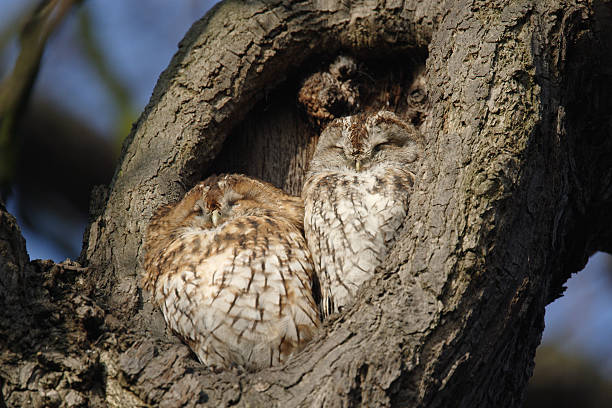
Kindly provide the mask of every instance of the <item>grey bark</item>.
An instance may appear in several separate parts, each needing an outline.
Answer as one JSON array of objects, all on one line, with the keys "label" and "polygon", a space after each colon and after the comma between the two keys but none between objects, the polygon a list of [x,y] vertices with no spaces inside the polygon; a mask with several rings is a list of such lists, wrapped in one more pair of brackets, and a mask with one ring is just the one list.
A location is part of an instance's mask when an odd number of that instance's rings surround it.
[{"label": "grey bark", "polygon": [[[612,20],[609,3],[568,1],[484,1],[424,2],[410,0],[379,2],[230,1],[219,4],[189,30],[125,144],[121,162],[109,189],[97,189],[92,206],[93,215],[80,261],[87,269],[72,265],[25,264],[22,256],[5,275],[32,268],[48,288],[62,287],[49,307],[91,307],[67,319],[60,333],[83,333],[77,348],[49,340],[47,346],[72,355],[79,363],[67,368],[64,360],[51,368],[81,378],[81,389],[65,381],[63,395],[73,391],[92,404],[182,406],[410,406],[423,407],[520,406],[543,328],[544,306],[561,293],[563,283],[596,250],[612,250],[611,228],[612,179],[610,102],[612,60],[609,49]],[[295,106],[296,91],[307,70],[341,52],[348,52],[363,60],[379,58],[403,61],[426,53],[426,73],[432,110],[422,129],[427,144],[405,225],[387,261],[361,291],[353,308],[326,323],[317,339],[283,366],[254,373],[211,373],[196,362],[187,348],[165,333],[163,319],[138,285],[143,232],[154,208],[177,198],[212,171],[242,171],[297,193],[317,136]],[[4,399],[42,394],[48,385],[31,374],[42,366],[40,355],[6,346],[2,362],[11,361],[20,374],[2,373]],[[71,303],[78,288],[84,298]]]}]

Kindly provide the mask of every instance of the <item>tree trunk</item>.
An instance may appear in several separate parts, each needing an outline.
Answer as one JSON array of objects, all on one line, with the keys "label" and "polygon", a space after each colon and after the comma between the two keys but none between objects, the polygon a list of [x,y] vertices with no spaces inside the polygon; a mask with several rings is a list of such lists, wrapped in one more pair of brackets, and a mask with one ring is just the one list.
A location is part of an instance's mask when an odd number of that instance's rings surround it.
[{"label": "tree trunk", "polygon": [[[593,250],[612,250],[612,146],[610,112],[612,15],[610,5],[595,1],[485,1],[423,2],[414,0],[354,3],[328,0],[319,2],[279,1],[250,2],[228,1],[217,5],[186,34],[168,68],[162,74],[149,103],[124,146],[122,160],[109,189],[97,189],[92,204],[93,217],[86,236],[80,264],[27,263],[18,232],[2,221],[0,243],[10,242],[14,261],[3,272],[1,291],[10,293],[29,276],[31,299],[21,312],[4,308],[5,320],[19,323],[16,316],[59,313],[61,325],[28,320],[38,335],[21,332],[27,338],[55,332],[26,348],[3,344],[0,366],[4,398],[9,406],[17,401],[49,401],[48,390],[60,387],[60,398],[117,406],[359,406],[464,407],[481,406],[520,407],[533,367],[533,358],[543,330],[544,306],[562,293],[563,282],[585,264]],[[431,110],[421,128],[426,144],[408,214],[398,241],[375,277],[360,290],[356,303],[340,316],[327,321],[318,337],[285,365],[252,373],[212,373],[197,363],[187,348],[166,332],[163,318],[139,287],[144,229],[155,207],[174,200],[212,172],[244,172],[297,194],[318,136],[295,102],[302,79],[341,53],[353,54],[373,76],[369,86],[398,90],[402,98],[406,96],[405,82],[395,69],[423,60]],[[62,378],[48,380],[53,371]]]}]

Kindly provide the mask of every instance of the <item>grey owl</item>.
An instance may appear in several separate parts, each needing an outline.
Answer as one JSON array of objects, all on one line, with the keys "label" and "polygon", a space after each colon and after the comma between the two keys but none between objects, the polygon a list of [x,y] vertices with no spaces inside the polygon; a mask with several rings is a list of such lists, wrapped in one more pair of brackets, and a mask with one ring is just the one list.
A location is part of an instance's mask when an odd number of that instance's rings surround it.
[{"label": "grey owl", "polygon": [[154,301],[160,306],[169,328],[186,342],[202,362],[215,370],[235,366],[253,369],[271,366],[282,362],[312,338],[319,324],[318,308],[312,294],[313,265],[303,234],[304,208],[300,198],[290,196],[270,184],[239,175],[228,175],[211,177],[195,186],[179,202],[161,207],[154,213],[146,233],[143,287],[152,293]]},{"label": "grey owl", "polygon": [[395,240],[396,234],[404,219],[408,208],[410,192],[414,182],[414,175],[409,170],[418,157],[422,146],[417,129],[390,111],[380,111],[373,114],[364,113],[335,120],[322,132],[307,174],[302,194],[305,206],[305,233],[321,288],[322,308],[324,316],[340,311],[343,306],[350,302],[363,282],[372,276],[375,269],[384,259]]}]

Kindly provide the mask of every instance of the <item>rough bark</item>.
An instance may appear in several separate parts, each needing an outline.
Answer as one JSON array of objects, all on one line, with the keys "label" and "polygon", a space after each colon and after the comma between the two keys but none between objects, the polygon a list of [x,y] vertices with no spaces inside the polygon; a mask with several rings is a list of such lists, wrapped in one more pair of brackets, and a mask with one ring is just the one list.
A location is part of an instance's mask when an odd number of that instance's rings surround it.
[{"label": "rough bark", "polygon": [[[594,250],[611,250],[612,150],[610,103],[612,58],[607,46],[611,38],[612,17],[608,3],[568,1],[482,1],[424,2],[407,0],[380,2],[225,2],[215,7],[187,33],[170,65],[161,76],[150,101],[125,144],[123,158],[109,189],[97,189],[81,261],[87,270],[72,265],[54,266],[74,273],[59,286],[85,292],[89,313],[70,318],[60,333],[82,330],[86,338],[76,343],[95,360],[89,372],[101,373],[78,392],[93,404],[99,400],[115,406],[157,405],[162,406],[458,406],[520,406],[543,328],[544,306],[558,295],[570,274],[580,269]],[[138,285],[143,230],[154,208],[173,200],[212,171],[243,171],[296,193],[317,137],[298,111],[295,101],[300,80],[321,61],[328,60],[342,50],[364,60],[408,61],[426,53],[426,74],[432,111],[422,128],[427,145],[406,221],[396,246],[373,280],[366,284],[352,308],[327,322],[318,337],[286,365],[254,373],[225,372],[215,375],[199,365],[186,347],[165,333],[163,320]],[[41,367],[34,352],[12,350],[14,367]],[[10,400],[26,376],[2,374],[4,399]],[[22,256],[4,276],[30,268]],[[37,275],[44,283],[51,274],[49,266],[42,265]],[[47,385],[39,383],[24,387],[34,393]],[[54,298],[63,308],[70,294]]]}]

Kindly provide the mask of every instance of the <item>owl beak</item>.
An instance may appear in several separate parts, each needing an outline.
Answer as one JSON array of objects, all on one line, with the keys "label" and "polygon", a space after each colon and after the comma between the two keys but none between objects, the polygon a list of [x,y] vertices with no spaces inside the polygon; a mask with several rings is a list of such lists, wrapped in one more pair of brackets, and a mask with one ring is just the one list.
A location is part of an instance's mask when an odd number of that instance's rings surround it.
[{"label": "owl beak", "polygon": [[212,222],[215,227],[218,226],[220,219],[220,214],[218,210],[213,210],[211,218],[212,218]]},{"label": "owl beak", "polygon": [[356,159],[355,162],[355,168],[357,172],[359,172],[361,168],[361,163],[359,159]]}]

